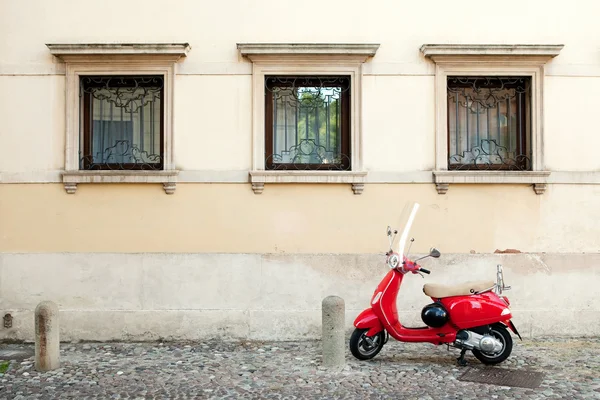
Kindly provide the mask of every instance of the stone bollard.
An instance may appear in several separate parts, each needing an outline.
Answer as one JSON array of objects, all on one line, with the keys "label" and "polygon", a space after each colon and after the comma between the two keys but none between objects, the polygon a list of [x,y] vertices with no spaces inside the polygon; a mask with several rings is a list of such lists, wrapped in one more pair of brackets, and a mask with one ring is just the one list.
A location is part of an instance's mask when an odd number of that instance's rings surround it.
[{"label": "stone bollard", "polygon": [[35,369],[38,371],[47,371],[59,368],[60,363],[59,358],[59,310],[55,303],[49,301],[45,301],[38,304],[35,311]]},{"label": "stone bollard", "polygon": [[328,367],[337,367],[342,368],[345,364],[345,336],[344,332],[345,318],[345,307],[344,300],[337,296],[328,296],[322,302],[322,328],[323,366]]}]

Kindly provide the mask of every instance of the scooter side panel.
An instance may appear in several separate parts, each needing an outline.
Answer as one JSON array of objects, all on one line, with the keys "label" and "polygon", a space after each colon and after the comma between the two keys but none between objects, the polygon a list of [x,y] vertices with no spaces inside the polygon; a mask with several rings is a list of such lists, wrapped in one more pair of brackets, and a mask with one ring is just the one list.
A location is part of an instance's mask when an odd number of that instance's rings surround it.
[{"label": "scooter side panel", "polygon": [[445,343],[451,343],[455,341],[456,337],[456,329],[448,324],[441,328],[422,327],[420,328],[410,328],[404,327],[399,324],[392,330],[395,334],[394,336],[390,330],[390,334],[397,340],[405,342],[426,342],[438,345]]},{"label": "scooter side panel", "polygon": [[494,293],[488,292],[479,295],[461,296],[450,297],[441,299],[441,302],[448,311],[450,316],[450,321],[461,330],[508,320],[512,318],[509,307]]},{"label": "scooter side panel", "polygon": [[375,314],[372,308],[368,308],[370,309],[366,309],[358,315],[354,322],[354,326],[359,329],[369,329],[366,336],[372,336],[378,333],[384,329],[384,328],[379,319]]}]

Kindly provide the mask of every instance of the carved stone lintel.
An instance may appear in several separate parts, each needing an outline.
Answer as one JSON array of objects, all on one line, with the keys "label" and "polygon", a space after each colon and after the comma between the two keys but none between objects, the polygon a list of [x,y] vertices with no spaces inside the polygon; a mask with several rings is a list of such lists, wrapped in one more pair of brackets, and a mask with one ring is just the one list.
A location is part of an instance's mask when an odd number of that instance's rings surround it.
[{"label": "carved stone lintel", "polygon": [[535,183],[533,186],[533,188],[536,194],[539,195],[544,194],[547,188],[547,184],[545,183]]},{"label": "carved stone lintel", "polygon": [[159,57],[175,62],[182,57],[186,57],[192,47],[187,43],[94,43],[86,44],[72,43],[70,44],[46,44],[51,54],[64,61],[81,60],[88,61],[105,57],[121,57],[127,60],[152,56]]},{"label": "carved stone lintel", "polygon": [[438,194],[445,195],[449,188],[449,184],[447,183],[436,183],[436,189],[438,193]]},{"label": "carved stone lintel", "polygon": [[558,56],[564,45],[560,44],[459,44],[423,44],[420,49],[424,56],[429,57],[443,56],[448,57],[482,56],[511,57],[540,57],[549,59]]},{"label": "carved stone lintel", "polygon": [[77,183],[65,182],[64,185],[64,187],[67,193],[69,194],[73,194],[76,192],[77,188]]},{"label": "carved stone lintel", "polygon": [[174,194],[176,187],[176,183],[174,182],[166,182],[162,184],[164,185],[163,186],[165,193],[169,195]]},{"label": "carved stone lintel", "polygon": [[352,189],[355,195],[361,195],[364,189],[364,183],[352,183]]},{"label": "carved stone lintel", "polygon": [[252,190],[253,190],[255,194],[260,194],[263,192],[264,188],[264,182],[253,182],[252,185]]}]

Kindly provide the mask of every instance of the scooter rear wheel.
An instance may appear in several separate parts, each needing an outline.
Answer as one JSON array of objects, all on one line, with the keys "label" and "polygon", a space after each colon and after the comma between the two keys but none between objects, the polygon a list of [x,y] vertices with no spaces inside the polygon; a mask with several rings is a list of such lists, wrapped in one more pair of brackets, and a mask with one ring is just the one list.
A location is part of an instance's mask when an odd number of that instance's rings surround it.
[{"label": "scooter rear wheel", "polygon": [[355,329],[351,336],[349,345],[351,353],[359,360],[367,360],[376,356],[381,350],[385,342],[385,332],[382,331],[371,337],[366,336],[369,329]]},{"label": "scooter rear wheel", "polygon": [[503,348],[498,352],[493,354],[485,353],[475,349],[472,350],[473,355],[484,364],[491,365],[500,363],[506,360],[511,355],[513,344],[512,337],[506,328],[500,324],[495,324],[490,327],[490,334],[503,343]]}]

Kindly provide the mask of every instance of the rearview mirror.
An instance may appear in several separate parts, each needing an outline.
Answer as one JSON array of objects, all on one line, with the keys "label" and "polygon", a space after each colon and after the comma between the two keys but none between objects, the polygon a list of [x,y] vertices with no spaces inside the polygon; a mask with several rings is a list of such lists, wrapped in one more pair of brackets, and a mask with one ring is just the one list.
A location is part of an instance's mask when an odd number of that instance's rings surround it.
[{"label": "rearview mirror", "polygon": [[430,256],[435,258],[439,258],[441,254],[440,254],[439,250],[435,248],[431,248],[430,251]]}]

